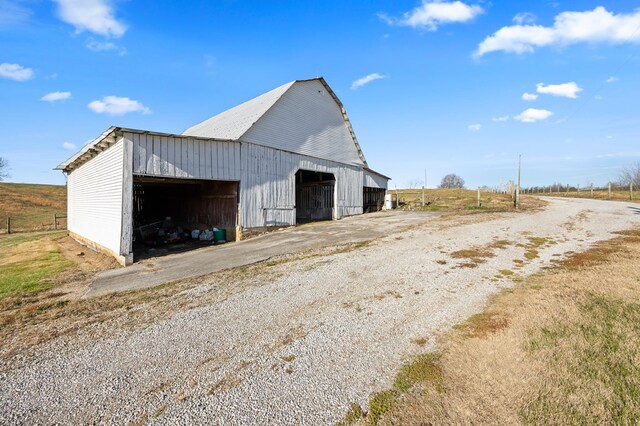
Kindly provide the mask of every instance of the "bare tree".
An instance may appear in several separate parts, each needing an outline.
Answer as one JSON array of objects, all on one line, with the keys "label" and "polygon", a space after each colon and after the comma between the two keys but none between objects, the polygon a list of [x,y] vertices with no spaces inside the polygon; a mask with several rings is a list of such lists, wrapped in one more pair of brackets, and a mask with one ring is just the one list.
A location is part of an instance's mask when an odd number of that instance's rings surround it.
[{"label": "bare tree", "polygon": [[620,170],[618,178],[618,182],[620,185],[627,186],[632,183],[635,188],[640,188],[640,162],[635,163],[637,164],[631,166],[625,167]]},{"label": "bare tree", "polygon": [[8,171],[9,165],[8,160],[2,157],[0,157],[0,181],[2,181],[7,178],[9,177]]},{"label": "bare tree", "polygon": [[418,188],[422,186],[422,181],[418,179],[413,179],[409,181],[408,186],[409,189],[414,189]]},{"label": "bare tree", "polygon": [[455,174],[446,174],[448,175],[444,176],[439,186],[439,188],[464,188],[464,183],[465,185],[464,179],[463,179],[459,176]]}]

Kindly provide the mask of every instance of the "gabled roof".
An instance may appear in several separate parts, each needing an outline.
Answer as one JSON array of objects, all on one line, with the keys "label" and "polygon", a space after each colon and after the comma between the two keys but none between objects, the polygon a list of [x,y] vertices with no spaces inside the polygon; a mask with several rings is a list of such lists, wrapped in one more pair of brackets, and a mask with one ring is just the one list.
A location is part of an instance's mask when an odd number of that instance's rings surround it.
[{"label": "gabled roof", "polygon": [[277,101],[296,81],[285,84],[212,117],[193,126],[184,131],[182,134],[188,136],[237,140],[251,128]]},{"label": "gabled roof", "polygon": [[269,110],[273,108],[283,96],[288,91],[296,84],[314,81],[321,83],[326,91],[333,99],[340,111],[344,124],[357,151],[357,155],[362,163],[366,167],[367,163],[343,105],[334,92],[322,77],[313,79],[297,80],[283,85],[210,118],[184,131],[183,135],[209,138],[239,140],[251,130],[257,122],[265,116]]}]

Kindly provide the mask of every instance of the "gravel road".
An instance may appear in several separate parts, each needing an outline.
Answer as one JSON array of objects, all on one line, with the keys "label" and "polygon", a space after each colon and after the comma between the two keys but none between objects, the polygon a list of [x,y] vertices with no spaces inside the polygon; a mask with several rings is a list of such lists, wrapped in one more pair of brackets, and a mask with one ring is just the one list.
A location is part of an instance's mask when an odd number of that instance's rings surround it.
[{"label": "gravel road", "polygon": [[[490,295],[513,284],[513,278],[530,275],[570,252],[582,251],[598,241],[612,237],[612,232],[640,225],[640,208],[628,203],[570,199],[549,199],[549,204],[542,212],[483,215],[451,221],[436,220],[380,239],[356,250],[282,263],[271,281],[240,291],[220,302],[175,313],[172,317],[130,330],[122,330],[109,338],[95,339],[85,333],[40,345],[34,358],[0,362],[0,424],[197,424],[243,425],[260,424],[333,424],[343,417],[351,401],[366,406],[370,393],[389,387],[398,368],[414,354],[434,349],[435,335],[481,310]],[[478,248],[495,254],[472,267],[469,259],[451,257],[453,251]],[[222,284],[205,282],[188,292],[194,299]],[[497,276],[499,270],[514,271],[514,275]],[[414,342],[422,338],[428,343],[421,346]]]}]

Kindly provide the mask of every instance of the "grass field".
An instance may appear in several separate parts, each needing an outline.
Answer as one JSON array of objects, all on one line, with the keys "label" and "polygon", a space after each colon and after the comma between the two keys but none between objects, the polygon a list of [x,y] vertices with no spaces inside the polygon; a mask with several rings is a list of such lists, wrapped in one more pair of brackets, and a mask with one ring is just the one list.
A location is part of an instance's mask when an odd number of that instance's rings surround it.
[{"label": "grass field", "polygon": [[588,189],[584,189],[578,192],[576,189],[568,192],[567,191],[538,193],[531,193],[531,195],[579,198],[588,198],[604,200],[609,199],[619,201],[629,201],[640,202],[640,195],[635,188],[632,195],[628,189],[622,190],[612,190],[610,199],[608,190],[594,190],[593,193]]},{"label": "grass field", "polygon": [[477,191],[464,189],[425,189],[425,202],[426,206],[422,207],[422,189],[394,189],[389,191],[394,202],[399,199],[400,208],[409,209],[422,209],[432,211],[455,211],[470,210],[493,211],[504,211],[513,210],[513,200],[510,195],[487,192],[481,192],[481,204],[478,208],[477,199]]},{"label": "grass field", "polygon": [[372,396],[368,413],[354,405],[345,417],[343,424],[415,425],[436,424],[530,424],[534,425],[607,424],[640,424],[640,267],[640,229],[620,233],[619,237],[599,244],[586,252],[575,254],[546,271],[528,278],[516,287],[504,291],[492,300],[486,310],[456,327],[439,342],[440,351],[418,357],[401,369],[392,388]]},{"label": "grass field", "polygon": [[[66,186],[57,185],[22,184],[10,183],[0,183],[0,233],[6,233],[6,218],[11,216],[12,231],[28,231],[48,229],[52,229],[54,214],[62,215],[66,214]],[[62,227],[67,226],[64,218],[59,222]]]}]

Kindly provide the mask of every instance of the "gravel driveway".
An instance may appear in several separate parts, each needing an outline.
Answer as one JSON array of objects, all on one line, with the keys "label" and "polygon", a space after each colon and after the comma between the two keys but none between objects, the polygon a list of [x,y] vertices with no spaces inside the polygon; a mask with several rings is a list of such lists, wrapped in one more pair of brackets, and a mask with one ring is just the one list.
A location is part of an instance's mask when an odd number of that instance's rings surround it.
[{"label": "gravel driveway", "polygon": [[[640,210],[628,203],[570,199],[550,199],[547,209],[538,212],[473,216],[451,222],[436,220],[377,240],[357,250],[282,263],[268,282],[236,293],[220,302],[177,312],[169,318],[98,340],[86,333],[40,345],[36,357],[0,364],[0,424],[125,424],[129,422],[156,424],[332,424],[341,419],[352,401],[365,407],[370,394],[391,385],[396,369],[413,355],[433,349],[436,335],[482,309],[489,296],[513,284],[513,278],[529,275],[571,251],[582,251],[595,242],[612,237],[612,232],[640,225]],[[494,253],[475,262],[471,256],[456,258],[450,254],[461,249]],[[222,284],[205,282],[190,291],[190,297],[198,298]],[[515,273],[498,275],[500,269]],[[425,339],[423,346],[414,342]]]}]

